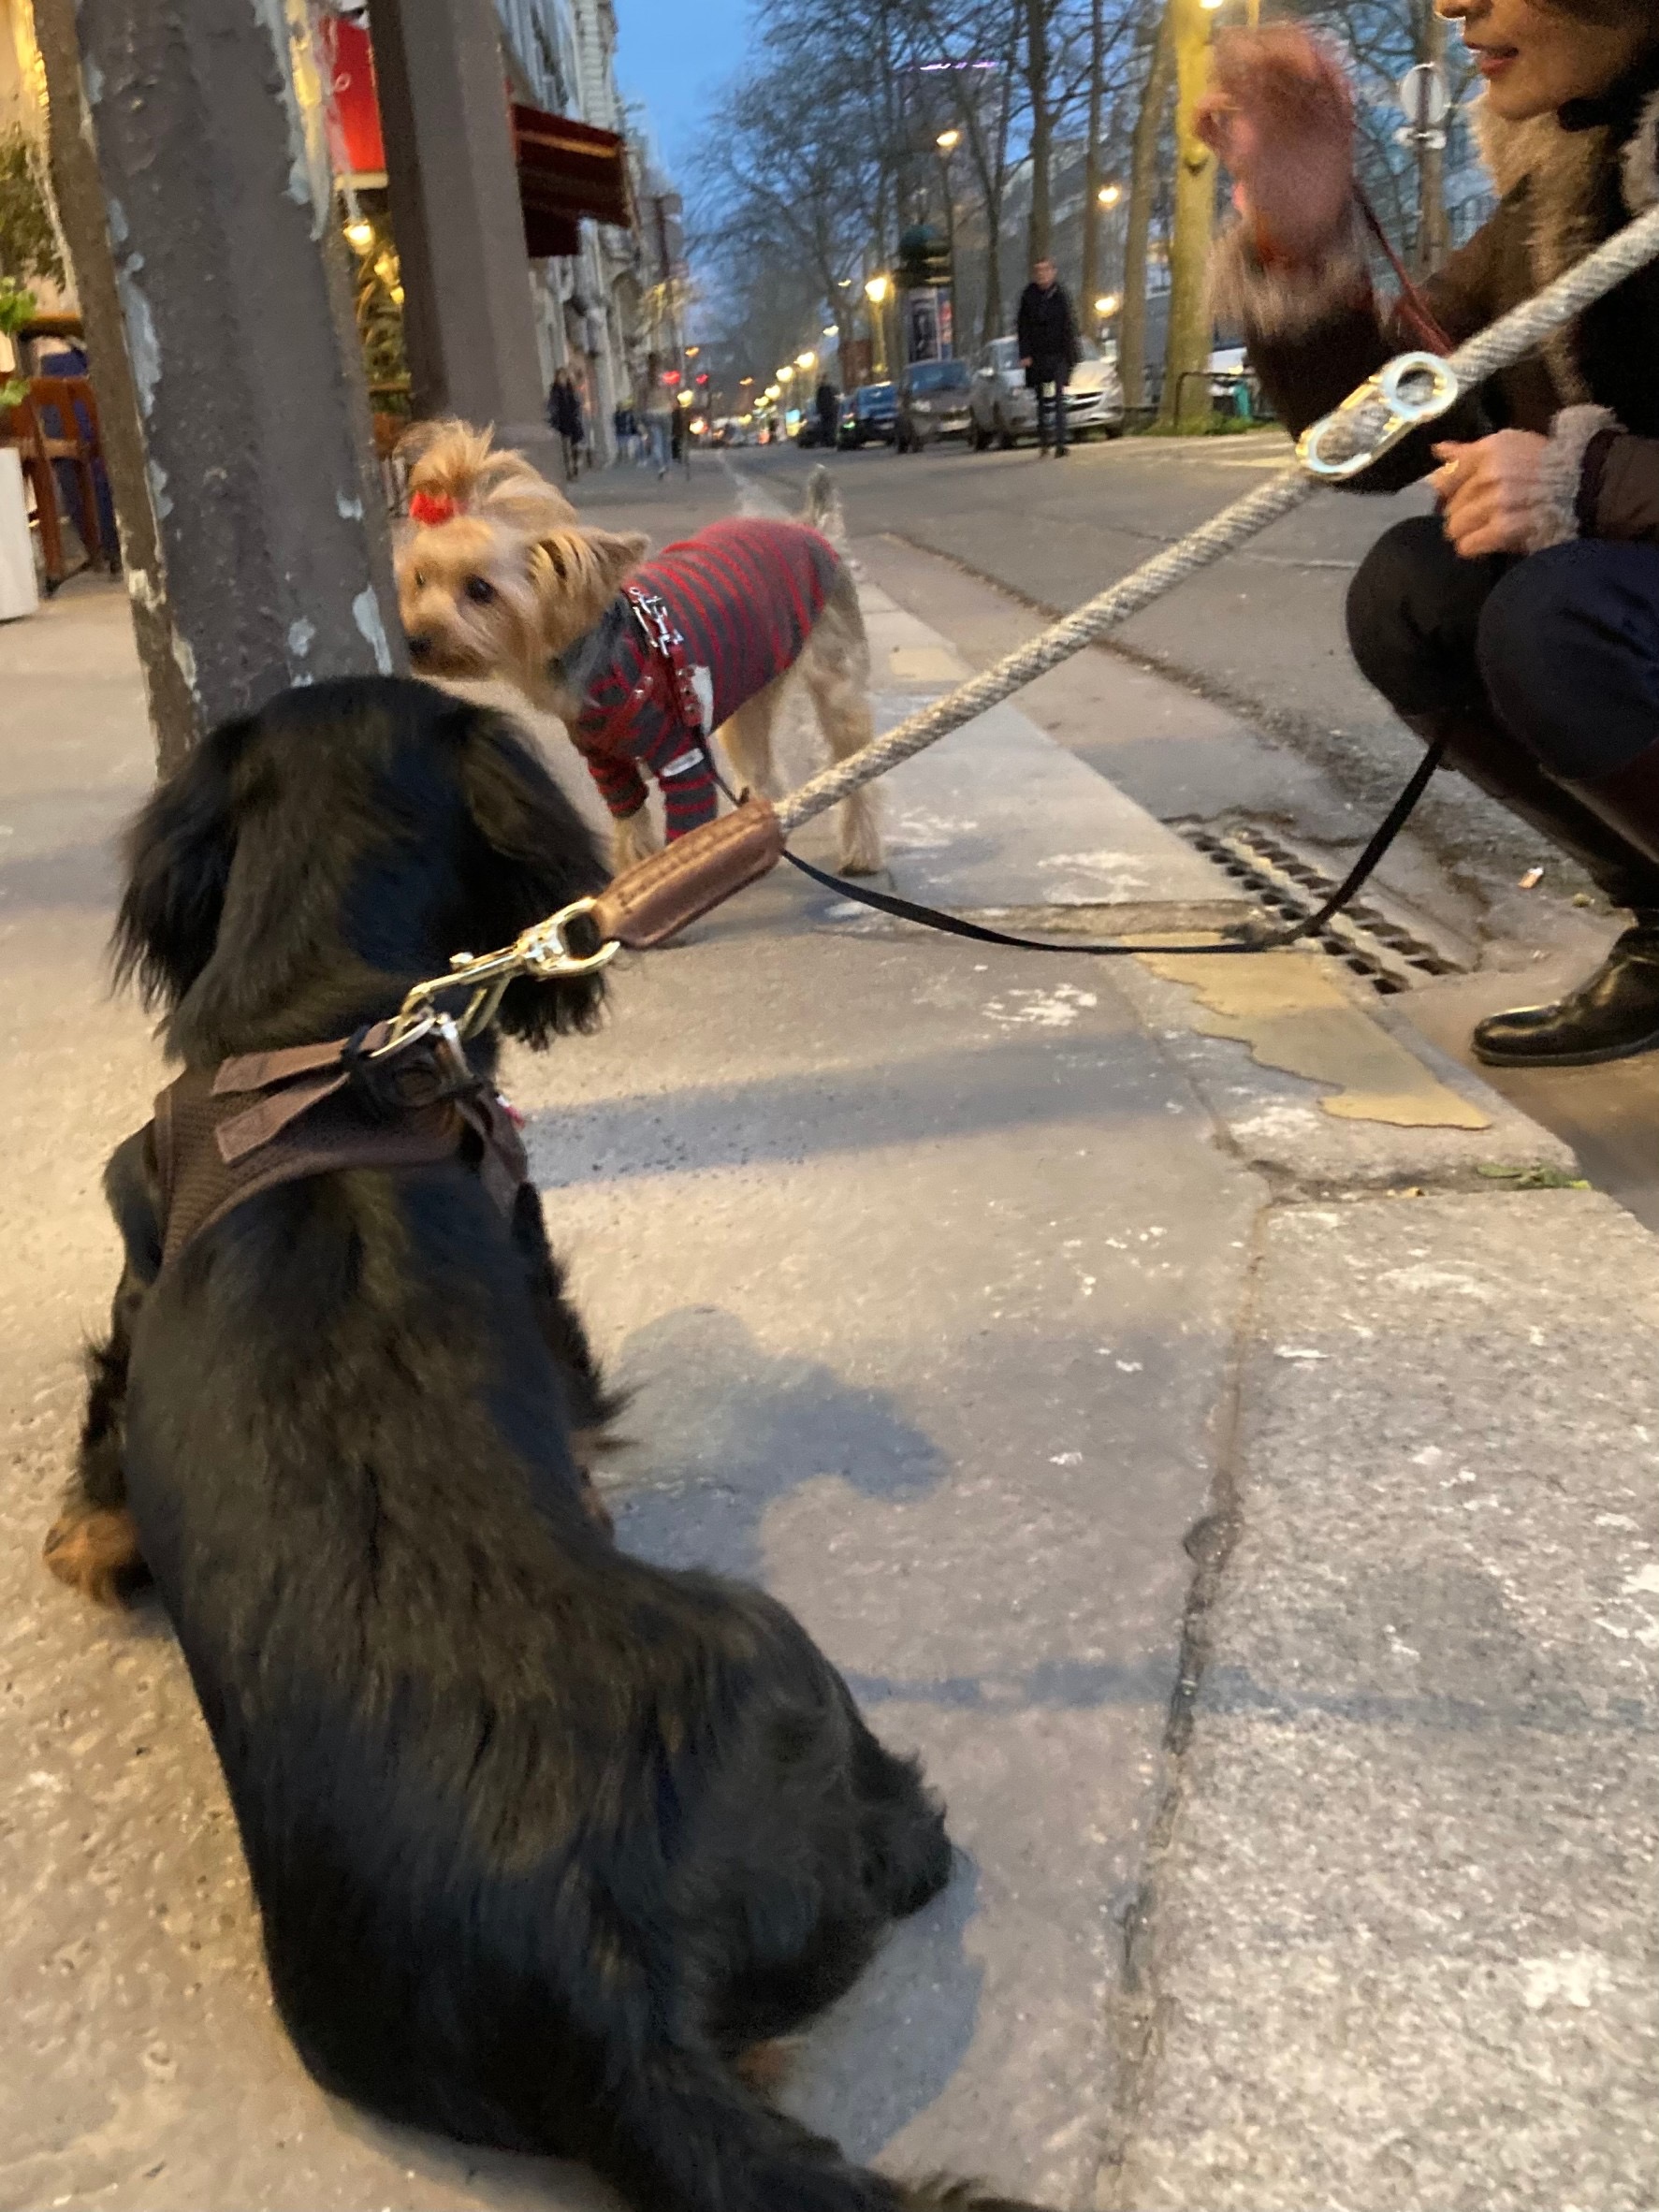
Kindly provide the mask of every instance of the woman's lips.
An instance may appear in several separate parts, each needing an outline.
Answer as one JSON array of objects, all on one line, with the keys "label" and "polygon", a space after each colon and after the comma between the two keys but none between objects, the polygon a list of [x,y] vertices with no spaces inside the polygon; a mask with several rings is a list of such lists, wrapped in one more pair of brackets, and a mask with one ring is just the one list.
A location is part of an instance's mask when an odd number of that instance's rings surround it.
[{"label": "woman's lips", "polygon": [[1517,49],[1475,49],[1476,65],[1480,75],[1490,81],[1504,74],[1518,58]]}]

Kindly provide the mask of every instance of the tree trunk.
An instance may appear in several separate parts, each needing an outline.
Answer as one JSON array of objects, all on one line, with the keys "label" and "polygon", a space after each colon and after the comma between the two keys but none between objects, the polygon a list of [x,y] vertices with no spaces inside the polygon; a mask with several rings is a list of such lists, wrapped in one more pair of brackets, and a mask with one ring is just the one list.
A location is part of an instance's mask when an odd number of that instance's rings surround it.
[{"label": "tree trunk", "polygon": [[1100,154],[1099,151],[1105,46],[1103,0],[1091,0],[1091,36],[1085,164],[1079,296],[1079,320],[1082,327],[1093,331],[1097,320],[1093,303],[1100,286],[1099,244],[1102,227]]},{"label": "tree trunk", "polygon": [[163,773],[219,722],[254,711],[286,686],[335,676],[391,673],[405,666],[384,502],[323,141],[306,133],[284,15],[252,0],[194,0],[188,8],[156,8],[153,0],[38,0],[35,14],[49,91],[53,179],[86,321],[140,661]]},{"label": "tree trunk", "polygon": [[1169,0],[1157,26],[1132,139],[1130,178],[1126,224],[1122,308],[1119,327],[1119,368],[1127,404],[1132,408],[1144,404],[1147,248],[1157,178],[1157,154],[1174,72],[1173,0]]},{"label": "tree trunk", "polygon": [[1207,422],[1210,410],[1208,387],[1202,373],[1213,349],[1207,286],[1207,264],[1215,222],[1215,158],[1193,130],[1198,104],[1207,86],[1212,18],[1200,0],[1171,0],[1177,86],[1175,186],[1169,331],[1159,423],[1164,428],[1197,431]]},{"label": "tree trunk", "polygon": [[1050,0],[1026,0],[1026,75],[1031,111],[1029,155],[1031,166],[1031,199],[1028,228],[1028,264],[1048,256],[1051,250],[1051,217],[1052,114],[1048,42]]}]

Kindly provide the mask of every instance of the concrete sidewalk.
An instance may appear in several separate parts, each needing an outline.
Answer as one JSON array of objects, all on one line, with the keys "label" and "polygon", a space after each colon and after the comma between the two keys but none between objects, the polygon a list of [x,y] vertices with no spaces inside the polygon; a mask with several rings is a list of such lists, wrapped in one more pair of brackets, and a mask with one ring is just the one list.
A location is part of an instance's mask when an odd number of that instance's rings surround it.
[{"label": "concrete sidewalk", "polygon": [[[1655,1245],[1605,1198],[1567,1187],[1562,1148],[1304,955],[1288,956],[1271,1021],[1229,1015],[1165,967],[1005,953],[895,928],[780,871],[668,951],[619,968],[607,1029],[511,1069],[552,1229],[604,1351],[638,1394],[614,1500],[627,1544],[759,1577],[803,1615],[893,1742],[919,1747],[951,1805],[960,1874],[809,2042],[790,2101],[884,2167],[978,2171],[1060,2207],[1636,2207],[1655,2203],[1655,1671],[1659,1666]],[[157,1615],[90,1616],[43,1577],[36,1553],[74,1436],[80,1334],[97,1324],[115,1257],[95,1188],[103,1154],[141,1115],[159,1071],[138,1019],[100,995],[109,831],[144,787],[147,755],[120,600],[88,592],[0,635],[0,887],[9,1180],[0,1364],[7,1422],[4,1962],[10,2004],[0,2059],[0,2205],[164,2212],[554,2205],[597,2212],[586,2178],[372,2126],[312,2088],[271,2020],[235,1835],[171,1637]],[[905,771],[887,803],[895,881],[912,895],[1042,916],[1050,928],[1188,927],[1226,911],[1230,887],[1011,706]],[[952,679],[950,648],[889,595],[867,593],[885,718]],[[662,536],[731,507],[731,484],[709,468],[687,489],[617,472],[579,488],[585,502]],[[1099,657],[1102,717],[1160,708],[1150,679]]]}]

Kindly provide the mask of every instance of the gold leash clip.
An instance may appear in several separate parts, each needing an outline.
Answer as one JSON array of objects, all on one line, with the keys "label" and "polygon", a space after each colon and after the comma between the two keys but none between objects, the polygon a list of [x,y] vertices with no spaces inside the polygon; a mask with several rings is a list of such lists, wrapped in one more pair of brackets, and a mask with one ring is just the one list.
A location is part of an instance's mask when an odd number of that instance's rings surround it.
[{"label": "gold leash clip", "polygon": [[[606,941],[591,953],[577,953],[567,941],[572,923],[595,910],[596,899],[584,896],[521,933],[512,945],[486,955],[454,954],[448,974],[418,982],[410,990],[393,1021],[389,1037],[371,1056],[382,1058],[436,1031],[443,1045],[458,1051],[459,1042],[477,1034],[494,1018],[506,989],[517,977],[529,974],[546,982],[585,975],[604,968],[620,949],[618,941]],[[440,995],[457,988],[473,992],[462,1013],[453,1018],[440,1012],[436,1003]]]},{"label": "gold leash clip", "polygon": [[1321,481],[1341,482],[1357,477],[1413,430],[1446,415],[1460,397],[1460,382],[1448,363],[1434,354],[1419,350],[1396,357],[1332,411],[1307,429],[1297,441],[1297,458],[1302,467]]}]

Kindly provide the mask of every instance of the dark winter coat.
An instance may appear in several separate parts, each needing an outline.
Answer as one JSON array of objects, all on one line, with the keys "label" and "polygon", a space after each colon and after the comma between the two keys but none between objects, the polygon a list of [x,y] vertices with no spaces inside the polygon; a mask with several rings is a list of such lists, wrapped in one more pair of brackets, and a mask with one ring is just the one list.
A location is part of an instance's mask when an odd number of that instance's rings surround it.
[{"label": "dark winter coat", "polygon": [[572,385],[556,383],[549,392],[549,418],[552,428],[562,436],[580,442],[584,436],[583,415],[579,394]]},{"label": "dark winter coat", "polygon": [[1026,382],[1068,382],[1070,371],[1081,357],[1081,345],[1073,308],[1065,288],[1057,282],[1046,291],[1034,281],[1026,286],[1019,302],[1016,328],[1020,357],[1031,364]]},{"label": "dark winter coat", "polygon": [[[1659,541],[1659,264],[1651,264],[1528,357],[1496,375],[1433,429],[1407,440],[1357,480],[1358,488],[1392,491],[1434,467],[1430,444],[1512,427],[1550,436],[1549,512],[1540,521],[1537,546],[1585,536],[1629,541]],[[1482,152],[1503,198],[1497,211],[1423,288],[1429,306],[1454,344],[1463,342],[1571,266],[1634,215],[1659,202],[1659,61],[1658,57],[1611,95],[1516,124],[1487,115],[1481,121]],[[1327,412],[1394,354],[1421,346],[1421,338],[1374,298],[1357,236],[1313,276],[1262,267],[1242,226],[1234,227],[1218,245],[1213,291],[1218,315],[1244,327],[1252,362],[1283,421],[1297,432]]]}]

